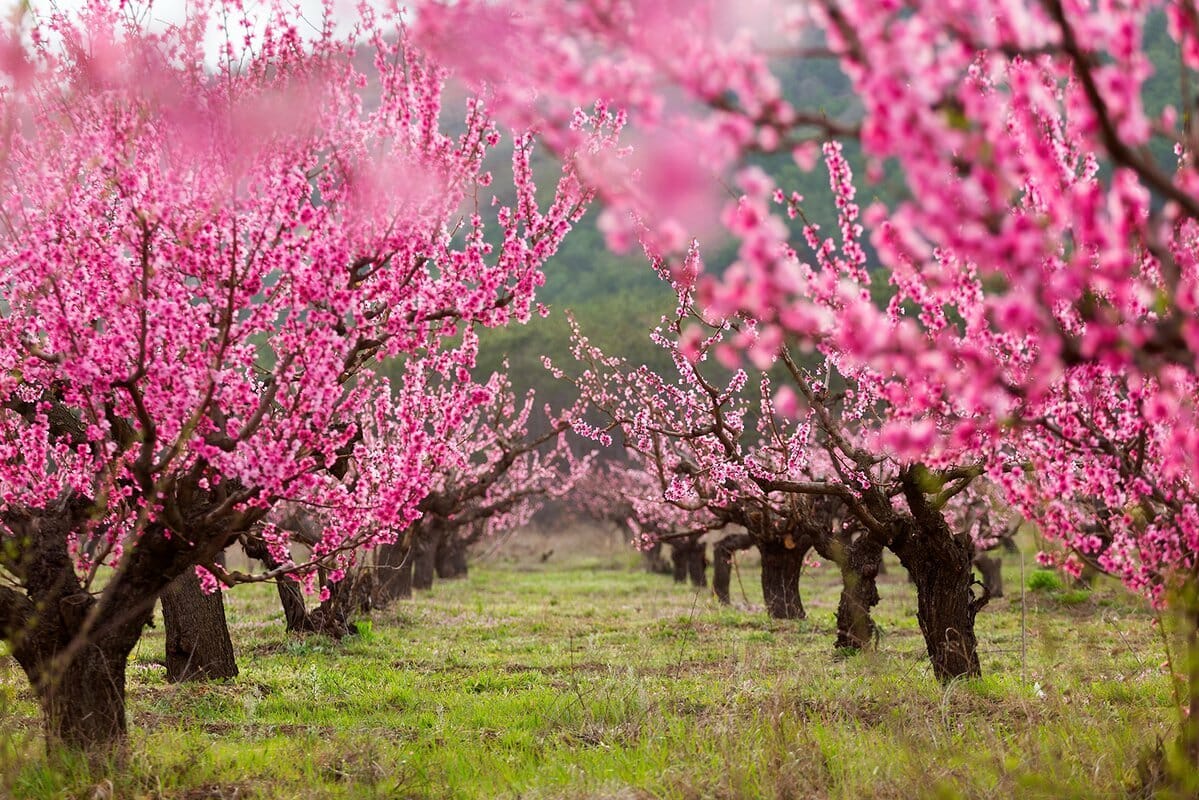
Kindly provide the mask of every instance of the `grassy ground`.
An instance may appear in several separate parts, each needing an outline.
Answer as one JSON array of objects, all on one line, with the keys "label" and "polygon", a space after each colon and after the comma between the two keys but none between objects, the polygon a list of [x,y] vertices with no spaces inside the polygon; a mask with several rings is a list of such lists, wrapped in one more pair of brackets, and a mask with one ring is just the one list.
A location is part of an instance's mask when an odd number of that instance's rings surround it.
[{"label": "grassy ground", "polygon": [[8,656],[0,656],[0,796],[24,798],[177,798],[606,797],[1083,798],[1127,796],[1137,784],[1138,760],[1176,725],[1162,668],[1163,649],[1146,610],[1113,587],[1088,592],[1030,591],[1021,607],[1018,560],[1006,568],[1007,598],[992,602],[979,619],[983,679],[942,687],[932,679],[916,624],[914,594],[895,565],[884,578],[877,618],[885,630],[879,653],[837,660],[831,651],[838,578],[828,566],[808,573],[803,582],[808,618],[801,622],[771,622],[761,609],[756,570],[746,561],[740,569],[748,603],[734,580],[734,607],[721,609],[709,596],[635,570],[635,559],[623,554],[476,567],[467,580],[439,583],[432,592],[373,617],[359,636],[337,643],[318,637],[287,639],[270,586],[238,589],[227,597],[242,674],[232,683],[172,686],[163,679],[161,627],[148,631],[130,664],[131,751],[125,763],[107,769],[47,760],[41,751],[36,713],[23,676]]}]

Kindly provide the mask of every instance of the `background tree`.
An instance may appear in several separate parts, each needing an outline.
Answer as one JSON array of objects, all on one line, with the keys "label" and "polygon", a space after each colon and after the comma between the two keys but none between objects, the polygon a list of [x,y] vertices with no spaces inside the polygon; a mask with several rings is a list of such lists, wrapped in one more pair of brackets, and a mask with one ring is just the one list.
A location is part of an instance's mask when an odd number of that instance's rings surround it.
[{"label": "background tree", "polygon": [[[420,36],[443,48],[450,25],[485,28],[520,69],[501,72],[487,59],[463,67],[501,87],[507,114],[561,128],[577,97],[599,97],[627,114],[635,146],[632,160],[604,160],[588,175],[610,203],[605,228],[612,246],[626,247],[637,238],[680,270],[692,235],[709,243],[731,233],[737,253],[697,280],[701,306],[718,317],[742,311],[762,326],[757,349],[770,354],[789,338],[827,348],[851,371],[869,366],[894,409],[884,447],[897,456],[953,460],[966,449],[981,455],[999,484],[1014,427],[1038,428],[1037,408],[1078,377],[1065,377],[1076,366],[1112,368],[1132,395],[1148,380],[1170,421],[1167,472],[1195,480],[1199,442],[1189,378],[1196,370],[1196,139],[1193,87],[1199,62],[1199,19],[1190,3],[1169,0],[1121,5],[1039,0],[956,4],[917,2],[893,6],[855,0],[825,0],[800,6],[766,1],[729,7],[699,0],[658,4],[424,3]],[[861,221],[895,298],[885,307],[871,296],[865,262],[850,258],[842,271],[813,270],[795,256],[789,240],[822,241],[803,210],[801,194],[781,186],[777,197],[804,226],[797,234],[749,190],[730,208],[720,196],[730,174],[766,153],[790,150],[802,168],[811,164],[815,141],[833,138],[859,141],[870,179],[898,176],[905,190],[870,205]],[[1161,528],[1146,527],[1133,556],[1162,580],[1128,582],[1159,601],[1194,596],[1195,547],[1157,548]],[[851,84],[860,113],[835,117],[787,92],[783,75],[819,69],[826,58],[836,62]],[[1188,733],[1183,740],[1191,765],[1199,761],[1199,734]],[[830,315],[823,297],[841,291],[844,300]],[[1050,528],[1047,537],[1071,539],[1072,528]],[[688,46],[663,54],[661,41],[688,42]],[[1103,396],[1101,382],[1085,386],[1083,396]],[[1189,541],[1181,523],[1166,538]],[[687,152],[685,165],[665,151]]]}]

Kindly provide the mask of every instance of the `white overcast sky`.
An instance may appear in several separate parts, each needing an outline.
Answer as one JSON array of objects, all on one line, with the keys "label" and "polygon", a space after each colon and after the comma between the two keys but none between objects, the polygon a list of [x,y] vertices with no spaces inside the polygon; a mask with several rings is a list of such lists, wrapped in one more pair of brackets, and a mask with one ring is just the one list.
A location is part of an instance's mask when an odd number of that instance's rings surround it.
[{"label": "white overcast sky", "polygon": [[[184,20],[192,4],[185,0],[129,0],[129,5],[134,8],[150,8],[150,19],[164,23],[177,22]],[[86,6],[88,0],[24,0],[36,15],[49,13],[52,9],[77,10]],[[323,6],[320,0],[279,0],[283,5],[296,8],[298,13],[316,23],[322,16]],[[357,15],[358,0],[333,0],[335,18],[350,23]],[[209,49],[214,55],[224,39],[214,20],[210,25],[211,30],[208,39]],[[6,20],[11,20],[23,0],[0,0],[0,8]],[[264,17],[271,4],[254,0],[245,0],[246,9],[252,12],[257,7],[262,8]],[[390,5],[389,0],[370,0],[370,5],[382,8]],[[301,24],[299,28],[303,36],[305,27]]]}]

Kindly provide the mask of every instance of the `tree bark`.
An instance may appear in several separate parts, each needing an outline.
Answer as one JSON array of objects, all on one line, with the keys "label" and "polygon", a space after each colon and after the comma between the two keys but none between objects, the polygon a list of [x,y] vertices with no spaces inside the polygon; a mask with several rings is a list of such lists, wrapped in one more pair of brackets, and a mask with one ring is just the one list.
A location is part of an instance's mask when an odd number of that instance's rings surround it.
[{"label": "tree bark", "polygon": [[165,631],[167,680],[171,683],[194,680],[225,679],[237,677],[238,670],[226,619],[222,590],[205,595],[194,569],[189,569],[173,580],[162,593],[161,599]]},{"label": "tree bark", "polygon": [[114,642],[107,642],[103,645],[84,645],[80,652],[62,666],[40,665],[35,689],[43,715],[48,739],[51,743],[92,752],[108,751],[122,743],[127,733],[125,698],[126,665],[129,653]]},{"label": "tree bark", "polygon": [[435,526],[423,527],[418,536],[414,538],[413,546],[415,550],[414,556],[412,585],[414,589],[426,591],[431,589],[434,581],[436,556],[444,532]]},{"label": "tree bark", "polygon": [[152,614],[154,604],[168,583],[198,562],[213,558],[229,541],[225,530],[196,530],[186,537],[168,536],[157,526],[143,532],[97,598],[84,590],[67,549],[68,533],[86,520],[86,505],[63,510],[6,513],[5,523],[14,533],[13,546],[3,554],[6,568],[20,581],[21,591],[0,586],[0,633],[29,679],[41,707],[49,746],[82,749],[94,755],[122,747],[126,736],[125,681],[127,659]]},{"label": "tree bark", "polygon": [[880,600],[877,585],[877,576],[882,573],[883,544],[862,531],[856,538],[844,534],[826,539],[823,543],[818,542],[816,548],[820,555],[837,564],[842,578],[842,588],[836,617],[837,635],[834,647],[837,651],[870,649],[874,647],[877,637],[877,628],[872,618],[872,609]]},{"label": "tree bark", "polygon": [[671,540],[673,573],[675,582],[681,583],[689,579],[692,585],[698,588],[707,587],[706,569],[707,565],[706,546],[700,539],[700,535],[696,534],[677,539]]},{"label": "tree bark", "polygon": [[673,568],[662,555],[662,549],[663,545],[660,541],[655,543],[649,550],[643,552],[643,563],[647,571],[656,574],[672,574]]},{"label": "tree bark", "polygon": [[799,580],[805,555],[809,548],[792,541],[789,547],[786,540],[772,539],[758,542],[758,548],[761,554],[761,583],[764,599],[769,616],[778,619],[801,619],[805,617],[799,591]]},{"label": "tree bark", "polygon": [[375,575],[373,603],[376,608],[386,608],[399,599],[411,599],[413,587],[413,563],[415,555],[412,548],[398,541],[393,544],[383,545],[375,551]]},{"label": "tree bark", "polygon": [[441,579],[454,579],[466,577],[468,573],[467,554],[467,547],[465,542],[458,536],[456,531],[451,531],[443,537],[437,550],[435,565],[436,576]]},{"label": "tree bark", "polygon": [[754,546],[754,538],[747,534],[731,534],[724,537],[716,543],[713,549],[713,587],[714,593],[720,603],[727,605],[731,603],[730,588],[730,583],[734,553]]},{"label": "tree bark", "polygon": [[287,632],[313,632],[314,628],[308,612],[304,594],[299,582],[286,577],[282,577],[275,580],[278,595],[284,614]]},{"label": "tree bark", "polygon": [[981,675],[974,625],[976,614],[988,601],[986,590],[977,598],[971,589],[974,583],[972,567],[973,543],[966,537],[954,536],[942,514],[930,505],[916,479],[909,474],[903,478],[904,493],[914,517],[900,521],[901,529],[891,542],[891,547],[917,587],[918,619],[935,675],[942,683],[961,677],[976,677]]},{"label": "tree bark", "polygon": [[671,549],[671,559],[672,575],[674,583],[685,583],[687,579],[688,569],[688,558],[687,551],[682,547],[672,542]]},{"label": "tree bark", "polygon": [[707,588],[707,583],[706,569],[709,562],[706,555],[706,546],[701,542],[697,542],[696,546],[691,552],[688,564],[688,570],[690,582],[693,587],[700,588]]},{"label": "tree bark", "polygon": [[352,578],[348,577],[342,581],[327,585],[329,597],[321,603],[308,615],[313,632],[338,639],[355,632],[348,621],[352,612],[353,584]]}]

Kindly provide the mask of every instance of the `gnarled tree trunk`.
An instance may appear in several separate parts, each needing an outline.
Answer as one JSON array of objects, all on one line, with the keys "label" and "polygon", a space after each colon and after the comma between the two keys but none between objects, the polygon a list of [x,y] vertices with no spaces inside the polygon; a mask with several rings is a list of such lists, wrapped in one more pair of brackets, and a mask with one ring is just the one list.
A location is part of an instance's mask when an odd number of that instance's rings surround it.
[{"label": "gnarled tree trunk", "polygon": [[801,619],[805,617],[799,591],[799,580],[805,555],[810,547],[791,539],[770,539],[757,542],[761,557],[761,583],[764,599],[769,616],[778,619]]},{"label": "gnarled tree trunk", "polygon": [[726,605],[731,602],[730,591],[730,583],[732,568],[732,562],[735,552],[747,549],[754,546],[754,538],[747,534],[731,534],[719,540],[713,547],[713,590],[719,602]]},{"label": "gnarled tree trunk", "polygon": [[900,521],[902,528],[892,539],[891,547],[909,573],[917,589],[918,619],[935,675],[942,683],[960,677],[978,677],[981,673],[974,627],[976,614],[988,602],[985,590],[979,598],[973,594],[973,545],[967,536],[954,536],[940,511],[930,505],[915,477],[909,474],[903,478],[904,493],[914,517]]},{"label": "gnarled tree trunk", "polygon": [[838,650],[860,650],[874,647],[878,629],[872,618],[872,609],[881,600],[877,588],[877,577],[882,571],[883,544],[865,533],[860,533],[856,538],[843,534],[815,544],[818,552],[838,565],[842,579],[842,588],[836,617],[837,635],[834,647]]},{"label": "gnarled tree trunk", "polygon": [[173,580],[164,590],[161,597],[165,631],[167,680],[173,682],[193,680],[236,678],[238,670],[227,624],[222,591],[204,594],[194,569],[189,569]]},{"label": "gnarled tree trunk", "polygon": [[202,542],[202,549],[181,547],[181,537],[168,537],[157,527],[144,531],[97,598],[84,590],[67,549],[68,534],[87,517],[85,506],[28,513],[9,512],[4,521],[14,533],[12,548],[4,554],[5,565],[20,582],[23,591],[0,586],[0,633],[29,679],[40,704],[50,745],[77,748],[96,753],[122,746],[126,735],[125,684],[127,659],[151,616],[154,604],[167,584],[195,563],[212,557],[226,545],[227,537],[221,532],[197,531],[186,540]]},{"label": "gnarled tree trunk", "polygon": [[[308,614],[307,605],[299,582],[283,575],[275,580],[277,591],[284,614],[287,632],[312,632],[314,628]],[[256,537],[245,536],[242,542],[243,549],[248,557],[262,561],[268,568],[274,569],[280,566],[262,540]]]}]

